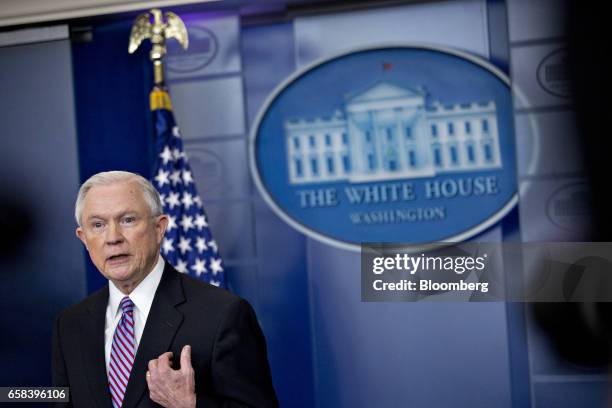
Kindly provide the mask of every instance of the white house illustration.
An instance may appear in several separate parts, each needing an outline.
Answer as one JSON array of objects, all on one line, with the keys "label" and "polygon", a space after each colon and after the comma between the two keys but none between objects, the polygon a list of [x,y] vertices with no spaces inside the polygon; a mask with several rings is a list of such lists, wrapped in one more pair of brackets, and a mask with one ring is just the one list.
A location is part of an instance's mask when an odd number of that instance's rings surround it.
[{"label": "white house illustration", "polygon": [[426,92],[423,88],[407,89],[385,82],[379,82],[366,90],[346,99],[343,111],[338,110],[330,117],[288,120],[284,123],[290,184],[299,184],[344,181],[353,183],[434,176],[441,173],[464,172],[498,168],[502,167],[495,102],[442,105],[437,101],[426,103]]}]

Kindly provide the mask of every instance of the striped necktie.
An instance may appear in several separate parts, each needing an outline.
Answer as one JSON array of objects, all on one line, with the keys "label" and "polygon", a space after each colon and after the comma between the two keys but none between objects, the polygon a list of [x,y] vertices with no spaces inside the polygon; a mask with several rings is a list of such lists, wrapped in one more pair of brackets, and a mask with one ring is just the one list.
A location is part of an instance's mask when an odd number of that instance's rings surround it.
[{"label": "striped necktie", "polygon": [[110,357],[110,361],[108,374],[109,386],[112,399],[113,408],[121,408],[130,374],[134,361],[135,352],[134,329],[134,318],[133,313],[134,305],[131,299],[127,295],[119,302],[122,313],[121,318],[114,333]]}]

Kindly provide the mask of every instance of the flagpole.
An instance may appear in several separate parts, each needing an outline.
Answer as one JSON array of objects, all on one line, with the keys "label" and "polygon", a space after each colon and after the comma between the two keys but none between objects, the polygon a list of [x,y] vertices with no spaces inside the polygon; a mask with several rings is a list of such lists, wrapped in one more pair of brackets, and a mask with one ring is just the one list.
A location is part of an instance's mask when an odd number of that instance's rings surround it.
[{"label": "flagpole", "polygon": [[131,33],[128,52],[133,54],[145,39],[150,39],[152,46],[150,53],[154,74],[154,84],[150,96],[150,106],[154,122],[155,140],[157,151],[152,181],[159,193],[164,213],[168,218],[168,226],[163,238],[160,250],[164,258],[178,271],[208,282],[216,286],[227,287],[223,262],[216,243],[212,236],[204,210],[183,145],[179,129],[174,118],[170,97],[165,85],[163,59],[166,54],[166,40],[176,38],[185,50],[188,46],[187,30],[182,20],[174,13],[153,9],[136,17]]}]

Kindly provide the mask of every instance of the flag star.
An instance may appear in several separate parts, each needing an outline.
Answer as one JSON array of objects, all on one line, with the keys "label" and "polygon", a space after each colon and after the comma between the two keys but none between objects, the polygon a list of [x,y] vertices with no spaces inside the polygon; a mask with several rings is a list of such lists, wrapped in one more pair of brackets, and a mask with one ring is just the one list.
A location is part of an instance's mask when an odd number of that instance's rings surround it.
[{"label": "flag star", "polygon": [[196,205],[197,203],[197,206],[201,208],[202,206],[202,201],[200,197],[199,196],[195,196],[193,200]]},{"label": "flag star", "polygon": [[198,250],[200,253],[206,250],[209,247],[207,247],[205,239],[201,237],[198,237],[195,245]]},{"label": "flag star", "polygon": [[171,210],[176,206],[178,206],[180,202],[179,199],[179,194],[176,192],[171,192],[167,198],[166,200],[166,204],[168,205]]},{"label": "flag star", "polygon": [[190,171],[186,170],[184,170],[183,173],[183,181],[185,185],[188,185],[189,183],[193,183],[192,173]]},{"label": "flag star", "polygon": [[196,217],[195,224],[198,229],[199,230],[201,230],[203,228],[208,226],[208,224],[204,215],[198,214]]},{"label": "flag star", "polygon": [[168,176],[169,176],[169,172],[159,169],[159,171],[155,179],[157,182],[159,187],[161,188],[165,185],[163,184],[169,183]]},{"label": "flag star", "polygon": [[181,260],[180,259],[175,267],[176,270],[182,273],[187,273],[187,264],[185,261]]},{"label": "flag star", "polygon": [[170,175],[170,180],[172,181],[172,185],[175,186],[177,184],[182,182],[180,174],[181,174],[180,170],[177,170],[172,172],[172,175]]},{"label": "flag star", "polygon": [[170,252],[174,251],[173,243],[173,239],[168,238],[164,238],[163,240],[162,249],[165,255],[166,255]]},{"label": "flag star", "polygon": [[180,137],[180,131],[178,127],[179,126],[175,126],[172,128],[172,132],[173,136],[178,137]]},{"label": "flag star", "polygon": [[183,228],[184,232],[186,232],[190,229],[188,228],[193,228],[193,218],[194,217],[190,216],[183,215],[182,219],[181,219],[180,223]]},{"label": "flag star", "polygon": [[174,161],[178,161],[181,158],[185,156],[183,152],[181,152],[181,150],[177,148],[174,148],[172,151],[172,155],[174,159]]},{"label": "flag star", "polygon": [[210,283],[211,284],[218,287],[220,286],[220,282],[219,281],[211,280]]},{"label": "flag star", "polygon": [[164,194],[160,194],[160,201],[162,204],[162,205],[164,204],[166,199],[166,195]]},{"label": "flag star", "polygon": [[163,151],[162,152],[159,156],[163,161],[163,164],[166,165],[172,158],[172,153],[169,147],[167,146],[165,146]]},{"label": "flag star", "polygon": [[167,228],[167,231],[171,231],[173,228],[177,228],[176,219],[176,217],[170,215],[168,218],[169,220]]},{"label": "flag star", "polygon": [[210,267],[212,271],[212,273],[216,276],[218,272],[223,272],[223,267],[221,266],[221,262],[222,262],[220,258],[211,258],[210,263]]},{"label": "flag star", "polygon": [[196,257],[194,265],[192,265],[191,269],[195,271],[198,277],[203,273],[207,272],[205,265],[205,260],[201,260],[197,258]]},{"label": "flag star", "polygon": [[186,238],[181,236],[180,239],[178,246],[181,252],[181,254],[185,254],[185,252],[193,250],[192,249],[190,244],[191,240],[192,239]]},{"label": "flag star", "polygon": [[212,248],[215,253],[219,251],[218,250],[217,244],[215,240],[211,240],[208,242],[208,246]]},{"label": "flag star", "polygon": [[182,202],[186,208],[188,210],[193,203],[193,197],[190,193],[186,192],[184,192],[183,195]]}]

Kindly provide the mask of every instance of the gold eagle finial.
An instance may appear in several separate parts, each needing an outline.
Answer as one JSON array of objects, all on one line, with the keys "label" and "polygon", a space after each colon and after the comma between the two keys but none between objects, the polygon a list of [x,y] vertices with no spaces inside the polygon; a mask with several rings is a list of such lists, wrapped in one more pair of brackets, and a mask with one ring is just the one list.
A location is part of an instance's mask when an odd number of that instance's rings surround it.
[{"label": "gold eagle finial", "polygon": [[[166,53],[166,39],[175,38],[179,42],[184,49],[188,49],[188,35],[186,27],[182,20],[175,13],[169,12],[162,13],[160,9],[153,9],[148,12],[139,15],[136,18],[131,31],[128,50],[129,54],[134,53],[145,39],[150,39],[152,46],[150,53],[150,57],[154,65],[155,85],[161,85],[163,82],[162,58]],[[151,22],[151,16],[153,16],[153,22]]]}]

